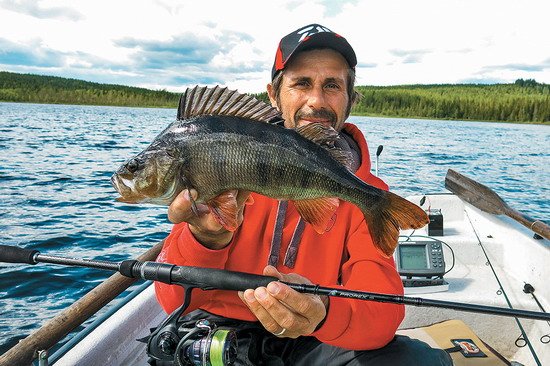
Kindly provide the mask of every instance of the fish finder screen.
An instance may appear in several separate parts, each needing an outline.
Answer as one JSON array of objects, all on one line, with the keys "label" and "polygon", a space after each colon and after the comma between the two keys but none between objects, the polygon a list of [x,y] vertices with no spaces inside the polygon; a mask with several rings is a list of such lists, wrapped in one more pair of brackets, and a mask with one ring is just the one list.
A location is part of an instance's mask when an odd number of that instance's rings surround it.
[{"label": "fish finder screen", "polygon": [[426,249],[424,245],[403,245],[399,246],[400,254],[400,265],[401,269],[406,270],[428,269],[428,263]]}]

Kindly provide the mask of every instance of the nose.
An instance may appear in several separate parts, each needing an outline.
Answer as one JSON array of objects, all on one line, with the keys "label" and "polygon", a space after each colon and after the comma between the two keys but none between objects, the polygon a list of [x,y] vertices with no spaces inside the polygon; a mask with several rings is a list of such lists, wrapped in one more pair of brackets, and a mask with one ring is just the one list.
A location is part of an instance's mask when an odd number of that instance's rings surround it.
[{"label": "nose", "polygon": [[310,108],[314,110],[322,109],[322,108],[326,107],[326,101],[324,92],[322,87],[312,87],[309,92],[307,103]]}]

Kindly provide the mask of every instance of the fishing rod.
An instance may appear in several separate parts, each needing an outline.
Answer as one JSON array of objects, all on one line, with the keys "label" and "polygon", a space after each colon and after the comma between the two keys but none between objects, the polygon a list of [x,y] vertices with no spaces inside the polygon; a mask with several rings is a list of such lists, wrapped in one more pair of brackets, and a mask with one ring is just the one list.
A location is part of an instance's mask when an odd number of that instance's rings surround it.
[{"label": "fishing rod", "polygon": [[[146,261],[128,260],[116,262],[80,259],[41,254],[39,251],[4,245],[0,245],[0,262],[32,264],[45,263],[93,268],[114,271],[128,277],[179,285],[187,288],[199,288],[205,290],[211,290],[215,289],[224,290],[242,291],[259,287],[265,287],[271,282],[280,280],[275,277],[217,269],[187,266],[180,266],[164,263]],[[311,294],[371,301],[392,303],[425,307],[435,307],[495,315],[517,317],[529,319],[550,321],[550,313],[497,307],[403,296],[368,292],[303,284],[292,283],[280,281],[298,292]]]}]

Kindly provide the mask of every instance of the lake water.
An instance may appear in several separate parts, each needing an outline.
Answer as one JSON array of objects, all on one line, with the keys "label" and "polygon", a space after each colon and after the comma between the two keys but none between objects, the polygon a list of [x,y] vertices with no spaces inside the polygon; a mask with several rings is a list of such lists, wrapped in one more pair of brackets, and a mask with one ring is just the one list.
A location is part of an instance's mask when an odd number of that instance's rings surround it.
[{"label": "lake water", "polygon": [[[46,254],[119,261],[136,257],[166,236],[171,226],[166,217],[166,208],[150,206],[133,206],[115,202],[116,194],[108,179],[123,161],[142,150],[166,125],[175,119],[176,109],[157,109],[0,103],[0,244],[36,249]],[[535,218],[550,222],[550,126],[532,125],[383,118],[353,117],[349,120],[358,125],[367,136],[373,161],[378,144],[384,146],[379,163],[379,175],[388,182],[392,190],[401,195],[445,192],[444,179],[447,169],[451,168],[492,188],[511,206]],[[112,273],[96,270],[41,264],[34,266],[0,264],[0,354],[108,277]]]}]

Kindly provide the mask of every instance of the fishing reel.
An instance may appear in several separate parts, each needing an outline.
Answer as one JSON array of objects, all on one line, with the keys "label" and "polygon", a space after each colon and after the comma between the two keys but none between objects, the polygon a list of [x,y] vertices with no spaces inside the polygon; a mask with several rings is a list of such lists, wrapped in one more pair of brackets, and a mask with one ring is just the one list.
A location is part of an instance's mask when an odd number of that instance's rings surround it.
[{"label": "fishing reel", "polygon": [[158,336],[151,339],[148,345],[149,356],[164,360],[173,360],[173,365],[192,366],[212,366],[233,365],[237,357],[237,336],[234,330],[227,328],[219,328],[213,323],[206,319],[201,319],[196,322],[193,327],[189,328],[185,327],[180,327],[174,331],[174,328],[169,326],[162,329]]},{"label": "fishing reel", "polygon": [[183,307],[178,309],[167,318],[149,337],[147,343],[147,353],[150,358],[149,364],[160,366],[168,365],[185,366],[230,366],[234,364],[237,358],[237,338],[236,331],[231,328],[218,326],[214,321],[203,319],[181,322],[180,317],[183,311]]}]

